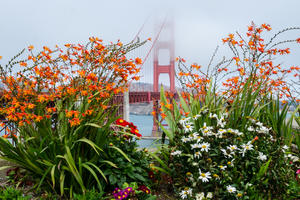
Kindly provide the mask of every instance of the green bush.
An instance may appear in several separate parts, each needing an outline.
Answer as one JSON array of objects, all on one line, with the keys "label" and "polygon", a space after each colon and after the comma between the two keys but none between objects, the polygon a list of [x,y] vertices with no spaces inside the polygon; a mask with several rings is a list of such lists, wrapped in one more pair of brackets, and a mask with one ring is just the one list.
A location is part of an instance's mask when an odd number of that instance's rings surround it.
[{"label": "green bush", "polygon": [[[128,170],[123,166],[129,163],[130,173],[136,177],[142,179],[138,173],[144,173],[139,167],[140,162],[131,162],[130,153],[136,154],[134,144],[125,154],[122,148],[128,148],[118,144],[120,140],[116,133],[118,129],[116,124],[118,105],[114,104],[112,98],[114,94],[122,93],[125,89],[129,80],[137,78],[136,74],[139,70],[136,64],[141,64],[139,57],[134,61],[125,57],[127,52],[141,45],[141,43],[103,45],[102,41],[97,38],[90,38],[90,42],[86,45],[76,45],[66,44],[67,49],[63,51],[59,46],[52,50],[45,46],[40,53],[34,54],[30,46],[28,60],[24,61],[15,61],[19,55],[14,58],[4,67],[0,66],[0,79],[3,84],[1,101],[6,103],[1,105],[0,113],[13,127],[9,133],[0,138],[0,151],[1,159],[7,160],[25,170],[35,183],[33,189],[37,192],[41,190],[55,193],[63,197],[73,198],[73,194],[83,194],[96,187],[99,192],[104,192],[105,188],[117,182],[111,183],[110,172],[105,170],[116,168],[124,177],[126,173],[119,170]],[[18,63],[22,68],[13,74],[12,70]],[[129,134],[131,138],[136,137],[131,134],[129,129],[124,129],[122,134]],[[143,155],[131,157],[143,160]],[[123,161],[116,160],[117,156]],[[1,123],[2,127],[8,125]],[[130,145],[135,143],[130,140]]]},{"label": "green bush", "polygon": [[22,191],[13,187],[4,187],[6,188],[1,188],[0,191],[0,199],[5,200],[28,200],[33,197],[29,195],[24,195]]}]

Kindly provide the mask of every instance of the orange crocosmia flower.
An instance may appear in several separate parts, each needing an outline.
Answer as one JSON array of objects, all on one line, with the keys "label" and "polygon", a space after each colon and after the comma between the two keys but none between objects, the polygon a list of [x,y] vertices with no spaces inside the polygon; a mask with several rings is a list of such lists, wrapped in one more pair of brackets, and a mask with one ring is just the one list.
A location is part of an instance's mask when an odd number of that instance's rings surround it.
[{"label": "orange crocosmia flower", "polygon": [[150,37],[146,40],[151,41],[152,41],[152,38]]},{"label": "orange crocosmia flower", "polygon": [[297,38],[296,41],[298,43],[300,43],[300,38]]},{"label": "orange crocosmia flower", "polygon": [[53,112],[52,108],[47,108],[47,113],[52,113]]},{"label": "orange crocosmia flower", "polygon": [[196,69],[197,70],[198,70],[202,67],[200,65],[194,64],[192,65],[191,66],[191,67]]},{"label": "orange crocosmia flower", "polygon": [[137,57],[135,60],[135,63],[138,65],[142,64],[142,59],[141,59]]},{"label": "orange crocosmia flower", "polygon": [[2,56],[0,56],[0,59],[2,59]]},{"label": "orange crocosmia flower", "polygon": [[35,48],[33,47],[35,46],[32,45],[28,46],[28,50],[31,51],[31,50]]},{"label": "orange crocosmia flower", "polygon": [[262,24],[262,27],[268,31],[272,30],[271,29],[270,25],[266,24]]},{"label": "orange crocosmia flower", "polygon": [[171,105],[173,104],[166,104],[165,106],[166,108],[171,110],[173,106]]},{"label": "orange crocosmia flower", "polygon": [[87,115],[91,115],[93,112],[93,110],[86,110],[85,113]]},{"label": "orange crocosmia flower", "polygon": [[141,78],[139,76],[136,76],[132,77],[132,79],[137,81]]},{"label": "orange crocosmia flower", "polygon": [[83,77],[85,76],[86,71],[84,70],[79,70],[77,71],[80,76]]},{"label": "orange crocosmia flower", "polygon": [[161,113],[162,120],[163,119],[165,119],[166,115],[167,114]]},{"label": "orange crocosmia flower", "polygon": [[223,39],[222,38],[223,43],[224,43],[228,42],[229,39],[227,38]]},{"label": "orange crocosmia flower", "polygon": [[286,104],[288,102],[286,100],[282,100],[282,104]]},{"label": "orange crocosmia flower", "polygon": [[82,96],[87,96],[88,94],[89,93],[85,90],[82,90],[81,93]]},{"label": "orange crocosmia flower", "polygon": [[25,62],[20,62],[20,66],[26,67],[27,65],[27,63]]},{"label": "orange crocosmia flower", "polygon": [[32,109],[36,106],[34,104],[30,103],[28,103],[27,106],[28,109]]},{"label": "orange crocosmia flower", "polygon": [[70,126],[72,127],[78,125],[80,125],[80,119],[78,118],[74,118],[71,120],[69,120]]},{"label": "orange crocosmia flower", "polygon": [[156,114],[155,110],[154,112],[153,110],[151,113],[152,116],[155,116]]},{"label": "orange crocosmia flower", "polygon": [[36,122],[40,122],[43,118],[42,116],[37,116],[35,119]]},{"label": "orange crocosmia flower", "polygon": [[184,74],[181,70],[178,74],[179,76],[183,76]]},{"label": "orange crocosmia flower", "polygon": [[9,134],[4,134],[6,135],[1,136],[6,139],[7,138],[9,137]]},{"label": "orange crocosmia flower", "polygon": [[234,34],[229,34],[229,38],[232,39],[234,38]]},{"label": "orange crocosmia flower", "polygon": [[73,116],[73,113],[71,111],[65,110],[66,114],[66,117],[69,118]]},{"label": "orange crocosmia flower", "polygon": [[240,58],[238,57],[233,57],[233,59],[237,62],[241,61],[240,60]]}]

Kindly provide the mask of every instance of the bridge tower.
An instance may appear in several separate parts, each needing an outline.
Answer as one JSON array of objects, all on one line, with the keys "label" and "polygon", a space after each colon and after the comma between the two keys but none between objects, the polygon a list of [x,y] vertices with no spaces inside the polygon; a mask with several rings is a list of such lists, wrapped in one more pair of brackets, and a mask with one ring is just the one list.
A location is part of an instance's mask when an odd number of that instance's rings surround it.
[{"label": "bridge tower", "polygon": [[[165,40],[162,40],[158,37],[153,50],[154,57],[153,55],[153,65],[154,69],[153,74],[153,92],[159,92],[159,78],[160,74],[164,74],[164,73],[169,75],[170,85],[170,90],[171,92],[175,92],[175,68],[174,47],[174,24],[171,20],[164,23],[159,31],[168,33],[166,38],[162,38]],[[169,64],[165,65],[160,65],[159,58],[159,56],[160,50],[164,50],[163,49],[168,51],[169,53]]]},{"label": "bridge tower", "polygon": [[[167,74],[169,75],[170,85],[170,90],[171,92],[175,92],[175,60],[174,56],[175,52],[174,51],[175,47],[174,40],[174,24],[173,20],[169,20],[171,21],[166,21],[162,24],[158,34],[159,37],[161,35],[161,31],[162,32],[168,33],[163,35],[167,38],[162,38],[158,37],[155,44],[153,51],[153,68],[154,66],[153,75],[153,92],[158,92],[160,91],[159,84],[159,78],[160,74]],[[153,125],[152,136],[157,136],[157,135],[159,131],[159,127],[158,123],[160,110],[159,109],[159,101],[154,99],[153,104],[153,109],[155,113],[153,117]],[[160,50],[166,50],[169,54],[169,63],[165,65],[161,65],[159,61],[159,58]]]}]

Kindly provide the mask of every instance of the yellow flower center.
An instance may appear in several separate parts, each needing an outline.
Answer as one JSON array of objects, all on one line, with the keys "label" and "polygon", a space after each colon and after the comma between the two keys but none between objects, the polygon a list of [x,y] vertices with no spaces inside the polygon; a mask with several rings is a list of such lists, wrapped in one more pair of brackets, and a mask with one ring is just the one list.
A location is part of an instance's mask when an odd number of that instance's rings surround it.
[{"label": "yellow flower center", "polygon": [[206,177],[205,173],[201,173],[202,178],[203,177]]},{"label": "yellow flower center", "polygon": [[202,148],[206,148],[206,145],[202,145]]}]

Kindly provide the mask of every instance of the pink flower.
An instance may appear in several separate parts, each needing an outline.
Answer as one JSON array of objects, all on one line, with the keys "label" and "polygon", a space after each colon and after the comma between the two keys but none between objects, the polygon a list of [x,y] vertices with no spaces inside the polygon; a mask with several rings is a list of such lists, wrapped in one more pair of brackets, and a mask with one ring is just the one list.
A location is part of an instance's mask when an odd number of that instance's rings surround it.
[{"label": "pink flower", "polygon": [[300,174],[300,170],[299,168],[296,172],[297,175]]}]

